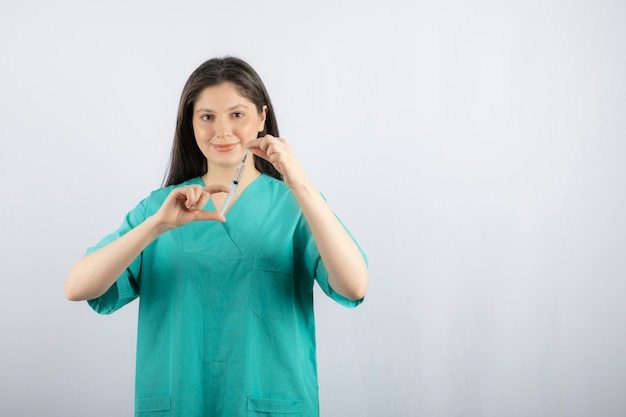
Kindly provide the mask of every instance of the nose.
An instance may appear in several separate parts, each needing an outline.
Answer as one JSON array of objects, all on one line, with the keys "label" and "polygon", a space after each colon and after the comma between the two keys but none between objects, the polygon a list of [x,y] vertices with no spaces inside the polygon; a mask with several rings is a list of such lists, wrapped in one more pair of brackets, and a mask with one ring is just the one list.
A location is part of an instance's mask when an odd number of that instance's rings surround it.
[{"label": "nose", "polygon": [[230,121],[225,117],[221,117],[216,120],[216,136],[223,139],[232,136],[232,127]]}]

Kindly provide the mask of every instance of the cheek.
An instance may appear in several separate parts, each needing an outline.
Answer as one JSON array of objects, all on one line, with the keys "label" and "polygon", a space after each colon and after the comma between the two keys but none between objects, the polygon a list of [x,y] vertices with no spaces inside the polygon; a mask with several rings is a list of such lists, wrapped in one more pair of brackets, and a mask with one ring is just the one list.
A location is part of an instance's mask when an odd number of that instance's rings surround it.
[{"label": "cheek", "polygon": [[258,135],[258,133],[256,129],[247,129],[246,133],[240,136],[242,140],[243,143],[245,144],[253,140],[257,139]]},{"label": "cheek", "polygon": [[241,141],[241,143],[245,144],[246,143],[250,140],[248,131],[246,130],[240,129],[237,131],[233,131],[234,136]]},{"label": "cheek", "polygon": [[192,123],[193,132],[196,139],[197,140],[203,140],[210,136],[210,133],[208,128],[199,124],[194,123],[193,125]]}]

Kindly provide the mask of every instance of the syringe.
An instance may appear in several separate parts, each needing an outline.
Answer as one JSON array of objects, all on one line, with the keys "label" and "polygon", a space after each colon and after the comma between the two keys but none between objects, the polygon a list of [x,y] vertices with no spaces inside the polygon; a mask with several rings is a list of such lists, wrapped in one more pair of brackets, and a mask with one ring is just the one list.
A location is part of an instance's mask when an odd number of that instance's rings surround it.
[{"label": "syringe", "polygon": [[230,186],[230,190],[225,199],[221,209],[220,214],[223,216],[226,211],[233,196],[236,190],[243,175],[246,166],[245,162],[249,152],[249,148],[245,153],[241,162],[237,168]]}]

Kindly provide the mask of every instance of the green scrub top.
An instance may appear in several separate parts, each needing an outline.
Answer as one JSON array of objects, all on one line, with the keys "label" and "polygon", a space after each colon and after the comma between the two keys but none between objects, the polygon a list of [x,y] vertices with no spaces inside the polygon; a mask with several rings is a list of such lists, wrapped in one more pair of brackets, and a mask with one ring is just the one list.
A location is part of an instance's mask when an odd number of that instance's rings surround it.
[{"label": "green scrub top", "polygon": [[[313,301],[314,279],[328,296],[347,307],[357,307],[363,300],[352,301],[333,291],[309,227],[293,194],[284,183],[263,174],[247,187],[227,214],[227,222],[198,221],[166,232],[145,248],[110,289],[99,298],[87,301],[97,313],[110,314],[139,296],[135,402],[135,415],[155,417],[174,416],[242,416],[319,416]],[[175,185],[154,191],[127,215],[121,227],[88,251],[93,251],[123,235],[157,211]],[[199,177],[179,185],[204,184]],[[214,211],[210,200],[205,209]]]}]

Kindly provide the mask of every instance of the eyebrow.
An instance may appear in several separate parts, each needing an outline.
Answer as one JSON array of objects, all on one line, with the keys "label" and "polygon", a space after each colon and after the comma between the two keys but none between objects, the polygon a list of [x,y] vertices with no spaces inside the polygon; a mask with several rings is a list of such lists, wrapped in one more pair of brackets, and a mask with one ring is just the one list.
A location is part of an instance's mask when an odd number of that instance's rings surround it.
[{"label": "eyebrow", "polygon": [[[227,109],[227,111],[231,111],[236,109],[239,108],[243,108],[247,109],[248,107],[247,105],[243,104],[237,104]],[[205,108],[200,108],[195,111],[196,112],[213,112],[213,110]]]}]

